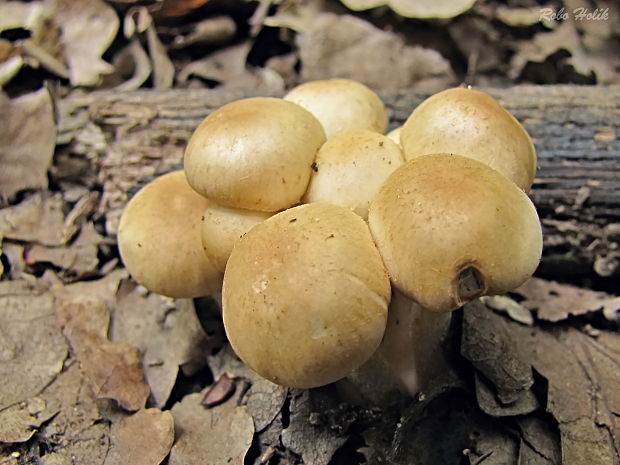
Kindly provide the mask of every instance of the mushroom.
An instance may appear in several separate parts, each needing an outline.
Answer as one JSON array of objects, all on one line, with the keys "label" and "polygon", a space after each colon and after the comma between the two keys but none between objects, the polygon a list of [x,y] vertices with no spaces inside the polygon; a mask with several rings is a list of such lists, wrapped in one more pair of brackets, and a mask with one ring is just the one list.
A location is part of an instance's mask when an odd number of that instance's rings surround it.
[{"label": "mushroom", "polygon": [[230,254],[236,241],[255,225],[263,221],[272,215],[271,213],[225,207],[210,202],[207,206],[202,216],[202,226],[201,231],[203,248],[206,255],[216,267],[219,270],[223,273]]},{"label": "mushroom", "polygon": [[503,173],[525,191],[529,192],[534,179],[536,168],[536,152],[528,133],[518,121],[492,97],[485,93],[469,88],[453,88],[433,95],[419,105],[412,113],[403,126],[401,134],[401,144],[407,161],[419,156],[434,153],[455,153],[476,159]]},{"label": "mushroom", "polygon": [[315,160],[315,169],[305,195],[302,200],[307,203],[314,202],[328,202],[350,208],[364,219],[368,217],[368,209],[371,201],[376,195],[383,183],[394,170],[405,162],[400,147],[384,135],[365,129],[356,129],[338,132],[328,139],[320,149]]},{"label": "mushroom", "polygon": [[395,287],[427,309],[437,311],[450,311],[479,296],[504,293],[522,284],[537,268],[542,252],[542,237],[541,226],[534,206],[525,193],[501,173],[474,159],[451,154],[433,154],[415,158],[399,168],[389,177],[372,203],[369,212],[369,226]]},{"label": "mushroom", "polygon": [[121,216],[118,232],[118,242],[121,258],[126,267],[135,280],[152,292],[175,298],[191,298],[218,293],[222,283],[222,275],[203,252],[201,241],[200,226],[201,216],[209,201],[195,192],[188,184],[183,171],[175,171],[157,178],[145,186],[129,201]]},{"label": "mushroom", "polygon": [[206,117],[192,134],[184,155],[184,168],[189,183],[199,193],[222,206],[271,212],[287,208],[299,202],[307,187],[311,173],[311,166],[318,150],[326,139],[321,124],[313,115],[298,105],[282,99],[258,97],[234,101],[221,107]]},{"label": "mushroom", "polygon": [[400,126],[392,130],[387,133],[387,137],[389,138],[398,145],[401,146],[401,139],[400,141],[401,136],[402,126]]},{"label": "mushroom", "polygon": [[388,119],[386,107],[376,93],[362,83],[349,79],[335,78],[324,80],[310,81],[293,88],[284,98],[305,108],[317,117],[323,126],[328,137],[339,131],[349,129],[368,129],[376,132],[383,133],[387,127]]},{"label": "mushroom", "polygon": [[279,213],[252,228],[235,244],[225,271],[223,289],[223,320],[230,343],[239,357],[260,375],[276,383],[292,387],[307,388],[328,384],[345,376],[368,360],[378,347],[385,329],[390,292],[389,280],[383,263],[365,222],[347,208],[323,203],[313,203],[295,207]]},{"label": "mushroom", "polygon": [[348,376],[336,384],[341,396],[351,403],[364,405],[369,403],[386,406],[420,393],[428,389],[432,382],[444,376],[450,376],[450,367],[444,353],[445,340],[448,334],[452,312],[435,312],[427,310],[395,289],[393,289],[384,336],[378,349],[368,361]]}]

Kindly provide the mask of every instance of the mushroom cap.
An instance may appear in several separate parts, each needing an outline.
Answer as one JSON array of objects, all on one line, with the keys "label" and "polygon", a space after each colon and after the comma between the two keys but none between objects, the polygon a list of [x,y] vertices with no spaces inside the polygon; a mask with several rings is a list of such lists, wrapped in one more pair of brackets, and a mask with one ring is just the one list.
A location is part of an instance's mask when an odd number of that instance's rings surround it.
[{"label": "mushroom cap", "polygon": [[152,292],[175,298],[190,298],[209,295],[219,291],[222,280],[222,275],[205,255],[202,248],[200,228],[201,217],[209,201],[195,192],[188,184],[183,171],[175,171],[157,178],[145,186],[128,202],[121,217],[118,232],[118,243],[122,261],[135,280]]},{"label": "mushroom cap", "polygon": [[487,164],[508,177],[527,193],[530,189],[536,172],[536,152],[528,133],[518,121],[492,97],[485,93],[473,89],[463,88],[453,88],[433,95],[416,107],[403,126],[401,134],[401,144],[407,161],[422,155],[437,153],[455,153],[472,158]]},{"label": "mushroom cap", "polygon": [[537,268],[542,252],[542,237],[541,226],[534,206],[525,193],[501,173],[471,158],[447,154],[433,154],[416,158],[404,164],[390,176],[371,205],[369,213],[369,226],[395,287],[424,307],[436,311],[449,311],[480,295],[504,293],[522,284]]},{"label": "mushroom cap", "polygon": [[278,384],[301,388],[321,386],[340,379],[365,362],[379,346],[385,328],[390,297],[390,285],[386,270],[365,222],[348,209],[331,204],[313,203],[292,208],[275,215],[254,227],[235,244],[226,268],[223,287],[223,320],[230,343],[241,359],[260,375]]},{"label": "mushroom cap", "polygon": [[236,241],[255,225],[263,221],[272,215],[271,213],[225,207],[219,205],[211,201],[207,206],[202,216],[202,228],[201,226],[202,243],[205,253],[215,266],[219,270],[223,273],[230,254]]},{"label": "mushroom cap", "polygon": [[353,129],[339,132],[330,137],[320,149],[315,160],[315,171],[312,176],[303,201],[307,203],[314,202],[328,202],[350,208],[364,219],[368,217],[368,209],[371,201],[376,195],[383,183],[394,170],[404,163],[404,159],[401,148],[386,136],[366,129]]},{"label": "mushroom cap", "polygon": [[235,101],[220,107],[202,121],[191,137],[184,155],[184,168],[189,183],[197,192],[223,206],[262,211],[275,211],[287,208],[299,201],[306,189],[311,173],[311,167],[318,149],[326,139],[321,124],[311,113],[299,106],[283,99],[258,97]]},{"label": "mushroom cap", "polygon": [[388,119],[386,107],[376,93],[363,84],[354,80],[341,78],[310,81],[293,88],[284,98],[305,108],[317,117],[323,126],[328,137],[339,131],[350,129],[368,129],[376,132],[383,133],[387,127]]},{"label": "mushroom cap", "polygon": [[401,139],[402,126],[399,126],[387,133],[387,137],[400,146],[401,142],[400,137]]}]

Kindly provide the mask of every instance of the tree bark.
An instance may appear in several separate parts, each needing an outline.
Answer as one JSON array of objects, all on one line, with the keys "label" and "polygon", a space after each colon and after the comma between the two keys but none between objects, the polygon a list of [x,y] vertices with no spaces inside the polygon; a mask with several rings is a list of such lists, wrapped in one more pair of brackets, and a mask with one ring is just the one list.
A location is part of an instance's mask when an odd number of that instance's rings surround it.
[{"label": "tree bark", "polygon": [[[620,273],[620,87],[540,86],[519,86],[506,89],[482,89],[495,97],[524,124],[534,141],[538,155],[539,168],[531,196],[539,211],[545,234],[545,252],[538,274],[556,279],[581,280],[612,279]],[[206,115],[229,100],[252,96],[250,91],[224,89],[118,92],[102,92],[66,98],[59,102],[59,143],[53,175],[57,182],[72,185],[99,186],[102,190],[100,212],[106,212],[108,233],[115,234],[120,212],[131,192],[153,177],[181,166],[184,147],[193,130]],[[382,96],[390,111],[390,128],[401,125],[414,107],[427,96],[404,91]]]}]

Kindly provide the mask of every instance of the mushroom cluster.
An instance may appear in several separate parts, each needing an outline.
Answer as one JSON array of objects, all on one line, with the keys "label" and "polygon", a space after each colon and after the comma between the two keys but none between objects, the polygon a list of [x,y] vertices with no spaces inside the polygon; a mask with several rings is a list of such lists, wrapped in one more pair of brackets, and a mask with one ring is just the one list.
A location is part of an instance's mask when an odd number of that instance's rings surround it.
[{"label": "mushroom cluster", "polygon": [[118,234],[120,255],[133,277],[150,291],[183,299],[222,292],[223,323],[229,340],[237,355],[262,377],[286,386],[306,388],[333,383],[371,364],[387,366],[404,391],[417,393],[434,373],[429,361],[436,358],[451,311],[480,296],[504,293],[522,284],[536,270],[542,251],[542,233],[537,213],[527,194],[533,181],[537,158],[531,140],[519,122],[488,94],[465,88],[450,89],[430,97],[413,111],[403,126],[386,135],[388,116],[384,104],[370,88],[346,78],[304,83],[281,98],[247,98],[227,104],[208,115],[192,134],[184,155],[184,170],[166,174],[146,185],[130,200],[121,219]]}]

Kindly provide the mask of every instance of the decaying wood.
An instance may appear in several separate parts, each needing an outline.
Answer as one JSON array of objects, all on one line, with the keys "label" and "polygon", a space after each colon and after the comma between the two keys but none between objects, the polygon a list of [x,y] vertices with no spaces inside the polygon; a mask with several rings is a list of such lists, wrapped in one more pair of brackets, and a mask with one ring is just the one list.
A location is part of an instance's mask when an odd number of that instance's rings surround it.
[{"label": "decaying wood", "polygon": [[[539,169],[532,193],[545,229],[545,254],[540,272],[556,277],[565,275],[610,277],[620,273],[620,118],[620,87],[520,86],[507,89],[483,89],[497,98],[524,124],[535,142],[539,159]],[[114,234],[121,209],[134,187],[154,176],[181,166],[183,149],[194,128],[212,110],[231,100],[249,96],[248,91],[221,89],[203,90],[141,91],[125,93],[95,93],[63,99],[59,104],[59,145],[55,167],[55,179],[67,185],[96,185],[102,188],[101,211],[107,211],[107,232]],[[383,96],[391,112],[391,128],[403,123],[410,112],[425,96],[406,92]]]}]

